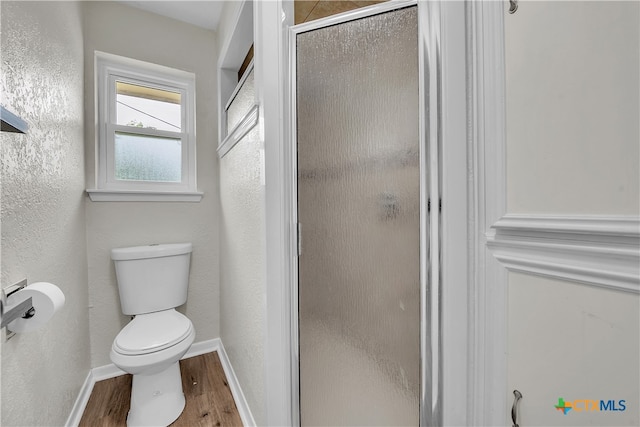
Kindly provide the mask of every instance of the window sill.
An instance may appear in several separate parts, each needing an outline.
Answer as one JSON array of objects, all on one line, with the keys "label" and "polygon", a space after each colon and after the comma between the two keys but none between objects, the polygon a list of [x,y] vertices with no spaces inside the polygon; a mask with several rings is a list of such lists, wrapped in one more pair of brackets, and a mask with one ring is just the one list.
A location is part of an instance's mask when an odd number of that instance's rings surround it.
[{"label": "window sill", "polygon": [[200,202],[203,196],[203,192],[156,191],[134,190],[116,190],[94,189],[88,189],[86,190],[92,202],[137,202],[141,201],[146,202]]}]

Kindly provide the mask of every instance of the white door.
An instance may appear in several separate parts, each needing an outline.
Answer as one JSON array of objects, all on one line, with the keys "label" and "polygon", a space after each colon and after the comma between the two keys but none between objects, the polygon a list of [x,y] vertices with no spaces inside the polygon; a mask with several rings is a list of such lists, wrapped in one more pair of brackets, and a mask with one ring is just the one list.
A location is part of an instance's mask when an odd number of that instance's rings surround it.
[{"label": "white door", "polygon": [[523,395],[517,409],[518,425],[640,425],[640,375],[640,320],[638,275],[639,155],[639,100],[640,4],[636,2],[569,2],[521,1],[516,14],[504,13],[506,128],[506,216],[492,228],[497,231],[497,256],[509,270],[506,276],[507,336],[506,356],[507,382],[505,416],[511,410],[516,389]]}]

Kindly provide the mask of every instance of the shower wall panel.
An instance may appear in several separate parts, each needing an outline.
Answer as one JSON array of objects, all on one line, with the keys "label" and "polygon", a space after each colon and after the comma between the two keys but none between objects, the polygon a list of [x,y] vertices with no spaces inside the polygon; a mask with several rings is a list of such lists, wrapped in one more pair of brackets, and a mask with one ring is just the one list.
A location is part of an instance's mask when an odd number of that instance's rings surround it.
[{"label": "shower wall panel", "polygon": [[299,259],[300,390],[301,420],[303,425],[417,425],[419,416],[420,341],[419,232],[419,148],[417,18],[415,6],[300,34],[297,38],[298,214],[302,229],[302,253]]}]

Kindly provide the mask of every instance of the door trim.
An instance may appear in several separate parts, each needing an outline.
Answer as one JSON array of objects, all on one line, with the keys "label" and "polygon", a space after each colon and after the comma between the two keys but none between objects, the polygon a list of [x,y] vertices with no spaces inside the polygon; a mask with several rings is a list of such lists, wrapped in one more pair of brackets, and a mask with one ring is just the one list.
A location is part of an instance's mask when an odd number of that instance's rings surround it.
[{"label": "door trim", "polygon": [[469,48],[467,52],[469,135],[469,166],[472,172],[469,194],[471,200],[470,219],[470,237],[473,249],[470,261],[473,277],[470,293],[468,342],[471,371],[469,376],[470,392],[468,409],[469,425],[499,426],[508,424],[506,403],[507,395],[506,389],[507,309],[507,272],[490,252],[487,244],[492,225],[506,214],[505,99],[504,27],[504,2],[488,1],[467,2],[467,35]]}]

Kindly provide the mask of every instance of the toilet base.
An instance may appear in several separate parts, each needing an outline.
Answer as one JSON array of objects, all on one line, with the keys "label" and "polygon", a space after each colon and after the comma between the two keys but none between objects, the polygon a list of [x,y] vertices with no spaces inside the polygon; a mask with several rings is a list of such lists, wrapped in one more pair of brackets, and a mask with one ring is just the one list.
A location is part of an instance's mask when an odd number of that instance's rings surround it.
[{"label": "toilet base", "polygon": [[175,362],[167,369],[151,375],[133,374],[130,410],[127,419],[127,426],[131,427],[140,426],[167,426],[177,419],[185,408],[185,403],[180,372],[179,362]]}]

